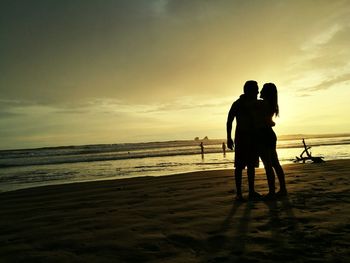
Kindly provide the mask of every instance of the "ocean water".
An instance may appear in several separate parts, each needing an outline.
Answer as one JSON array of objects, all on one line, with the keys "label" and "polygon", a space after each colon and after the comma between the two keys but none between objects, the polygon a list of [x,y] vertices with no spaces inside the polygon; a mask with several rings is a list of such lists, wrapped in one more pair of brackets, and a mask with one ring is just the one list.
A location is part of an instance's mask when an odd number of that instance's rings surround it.
[{"label": "ocean water", "polygon": [[[224,156],[222,146],[223,140],[205,140],[204,145],[205,156],[201,156],[200,141],[179,141],[121,144],[70,146],[34,149],[12,150],[6,150],[0,151],[0,191],[6,191],[52,184],[62,184],[76,182],[148,176],[159,176],[196,171],[233,168],[234,152],[227,150]],[[329,160],[350,158],[350,134],[341,136],[311,136],[306,139],[307,146],[312,146],[311,151],[313,156],[323,156],[325,161]],[[282,164],[293,163],[295,156],[299,156],[303,150],[301,135],[278,138],[278,150],[279,158]]]}]

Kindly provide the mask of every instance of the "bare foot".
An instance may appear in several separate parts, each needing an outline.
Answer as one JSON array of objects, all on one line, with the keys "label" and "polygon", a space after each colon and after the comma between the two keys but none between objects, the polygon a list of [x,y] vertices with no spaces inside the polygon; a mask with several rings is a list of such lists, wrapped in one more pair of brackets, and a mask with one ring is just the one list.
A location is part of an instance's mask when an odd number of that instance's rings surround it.
[{"label": "bare foot", "polygon": [[244,202],[245,200],[242,195],[236,195],[235,200],[236,201],[240,202]]},{"label": "bare foot", "polygon": [[269,193],[263,197],[264,202],[265,201],[269,201],[277,199],[276,198],[276,194],[274,193]]},{"label": "bare foot", "polygon": [[281,190],[276,193],[276,198],[286,197],[288,195],[287,190]]},{"label": "bare foot", "polygon": [[259,193],[255,192],[251,192],[253,193],[249,193],[248,199],[251,201],[257,201],[262,199],[262,197]]}]

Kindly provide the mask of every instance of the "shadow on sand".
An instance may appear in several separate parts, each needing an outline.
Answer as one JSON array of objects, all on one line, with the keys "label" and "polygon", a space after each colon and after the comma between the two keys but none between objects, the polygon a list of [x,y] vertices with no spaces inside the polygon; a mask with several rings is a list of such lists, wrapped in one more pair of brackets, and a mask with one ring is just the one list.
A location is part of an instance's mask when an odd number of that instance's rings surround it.
[{"label": "shadow on sand", "polygon": [[267,259],[278,262],[281,261],[289,261],[293,259],[285,256],[289,254],[299,253],[302,248],[300,245],[300,240],[297,220],[294,214],[292,206],[288,198],[276,201],[256,202],[234,202],[230,211],[217,230],[210,233],[211,235],[208,239],[208,252],[206,257],[202,262],[234,262],[247,261],[259,259],[263,260]]}]

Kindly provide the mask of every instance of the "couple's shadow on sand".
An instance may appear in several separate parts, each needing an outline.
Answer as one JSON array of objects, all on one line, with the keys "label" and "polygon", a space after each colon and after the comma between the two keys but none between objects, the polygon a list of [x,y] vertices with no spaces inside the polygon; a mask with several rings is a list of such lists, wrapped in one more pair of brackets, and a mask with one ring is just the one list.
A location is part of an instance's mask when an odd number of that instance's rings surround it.
[{"label": "couple's shadow on sand", "polygon": [[[285,251],[291,249],[291,243],[299,244],[297,236],[299,231],[298,230],[297,220],[292,209],[292,205],[287,196],[282,199],[259,202],[234,202],[227,216],[216,231],[210,232],[211,236],[208,240],[211,250],[210,257],[206,262],[229,262],[233,260],[242,260],[249,256],[249,254],[254,253],[254,257],[258,256],[262,259],[270,257],[269,252],[274,255],[274,259],[285,261]],[[231,251],[228,255],[224,251]]]}]

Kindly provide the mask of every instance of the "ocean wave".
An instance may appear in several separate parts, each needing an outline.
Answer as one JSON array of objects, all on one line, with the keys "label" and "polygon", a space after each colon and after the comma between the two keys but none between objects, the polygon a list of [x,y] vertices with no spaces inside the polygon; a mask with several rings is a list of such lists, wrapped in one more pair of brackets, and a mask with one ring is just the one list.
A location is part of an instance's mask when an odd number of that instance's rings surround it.
[{"label": "ocean wave", "polygon": [[[16,167],[23,166],[35,166],[55,164],[64,164],[86,162],[100,162],[141,158],[163,157],[193,155],[200,155],[200,151],[199,142],[195,141],[173,141],[169,142],[162,142],[131,144],[90,145],[84,146],[70,146],[50,148],[46,148],[27,150],[14,150],[0,151],[0,168]],[[350,137],[333,138],[312,138],[307,141],[308,146],[315,147],[333,145],[333,146],[350,144]],[[222,153],[222,140],[210,140],[205,142],[204,147],[205,154],[216,153]],[[278,142],[278,149],[287,149],[298,148],[303,149],[302,141],[298,140],[282,140]],[[177,165],[165,163],[164,166]]]}]

